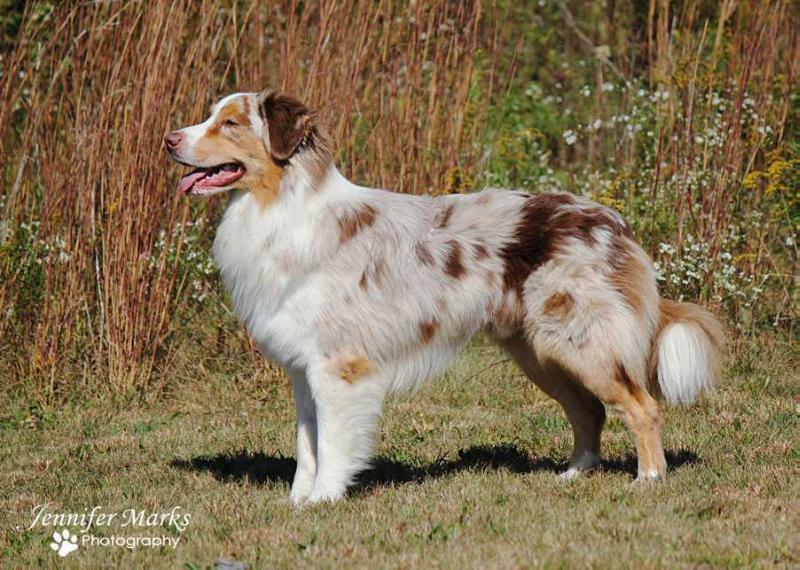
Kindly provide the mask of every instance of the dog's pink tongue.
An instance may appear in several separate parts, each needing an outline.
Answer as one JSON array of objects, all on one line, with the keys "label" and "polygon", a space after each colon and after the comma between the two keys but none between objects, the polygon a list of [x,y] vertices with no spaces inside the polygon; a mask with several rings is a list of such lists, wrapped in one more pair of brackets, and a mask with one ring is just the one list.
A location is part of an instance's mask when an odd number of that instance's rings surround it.
[{"label": "dog's pink tongue", "polygon": [[201,170],[199,171],[194,171],[182,177],[179,182],[178,187],[178,191],[181,195],[189,192],[196,182],[203,178],[207,175],[206,171]]}]

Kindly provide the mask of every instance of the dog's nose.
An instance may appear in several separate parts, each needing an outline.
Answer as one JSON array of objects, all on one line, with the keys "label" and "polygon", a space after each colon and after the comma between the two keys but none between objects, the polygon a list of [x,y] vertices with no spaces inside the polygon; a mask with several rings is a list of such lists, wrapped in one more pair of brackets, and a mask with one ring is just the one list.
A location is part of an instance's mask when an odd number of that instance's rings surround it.
[{"label": "dog's nose", "polygon": [[166,146],[173,149],[177,147],[181,143],[183,139],[183,135],[178,131],[174,131],[166,135],[164,139]]}]

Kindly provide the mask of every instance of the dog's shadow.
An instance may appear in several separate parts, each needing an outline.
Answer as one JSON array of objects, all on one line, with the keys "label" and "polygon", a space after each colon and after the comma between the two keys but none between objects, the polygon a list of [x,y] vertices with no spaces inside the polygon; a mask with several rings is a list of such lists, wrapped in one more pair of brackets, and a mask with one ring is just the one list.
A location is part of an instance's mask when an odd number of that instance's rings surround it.
[{"label": "dog's shadow", "polygon": [[[457,459],[440,459],[423,466],[416,466],[406,462],[380,456],[373,460],[370,468],[359,475],[353,492],[360,493],[374,487],[411,483],[421,483],[426,480],[439,478],[464,471],[505,470],[521,474],[540,472],[560,473],[567,468],[566,463],[557,462],[545,457],[532,457],[511,443],[485,446],[475,446],[460,450]],[[200,456],[190,459],[175,459],[170,463],[175,468],[199,472],[209,472],[218,480],[228,482],[245,481],[260,484],[276,482],[291,484],[297,462],[292,458],[241,451],[210,456]],[[619,457],[602,460],[602,471],[627,474],[635,478],[637,471],[637,460],[635,455],[629,454]],[[666,451],[669,471],[700,462],[699,457],[690,450]]]}]

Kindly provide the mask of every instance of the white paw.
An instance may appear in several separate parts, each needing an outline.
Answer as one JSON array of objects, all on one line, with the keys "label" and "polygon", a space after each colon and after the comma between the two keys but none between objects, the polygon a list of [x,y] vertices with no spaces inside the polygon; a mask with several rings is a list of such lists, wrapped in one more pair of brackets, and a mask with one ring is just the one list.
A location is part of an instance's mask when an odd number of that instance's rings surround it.
[{"label": "white paw", "polygon": [[78,549],[77,536],[71,533],[68,529],[63,529],[60,534],[59,532],[53,532],[53,542],[50,543],[50,548],[55,551],[62,558]]},{"label": "white paw", "polygon": [[557,476],[560,480],[565,481],[570,481],[578,478],[586,474],[590,470],[587,470],[575,467],[570,467],[565,471],[561,473]]},{"label": "white paw", "polygon": [[298,476],[296,475],[292,484],[289,498],[291,503],[295,506],[298,507],[305,503],[312,491],[314,483],[314,475],[312,474],[306,476]]},{"label": "white paw", "polygon": [[570,465],[566,471],[558,475],[559,479],[566,481],[572,480],[582,476],[600,467],[600,457],[594,453],[586,452],[571,460]]},{"label": "white paw", "polygon": [[662,473],[656,470],[650,470],[648,471],[640,471],[636,480],[636,482],[640,483],[644,483],[649,482],[660,480],[664,477]]},{"label": "white paw", "polygon": [[307,501],[312,504],[327,502],[333,503],[339,500],[344,496],[345,490],[344,488],[340,489],[324,489],[315,488],[309,496]]},{"label": "white paw", "polygon": [[293,487],[288,498],[293,506],[299,507],[306,503],[309,497],[310,492],[297,490]]}]

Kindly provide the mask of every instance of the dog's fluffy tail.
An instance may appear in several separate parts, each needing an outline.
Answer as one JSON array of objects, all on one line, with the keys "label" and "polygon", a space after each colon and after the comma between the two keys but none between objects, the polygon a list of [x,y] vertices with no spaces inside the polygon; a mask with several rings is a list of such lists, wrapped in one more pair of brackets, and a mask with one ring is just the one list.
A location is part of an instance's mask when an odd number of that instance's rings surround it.
[{"label": "dog's fluffy tail", "polygon": [[690,303],[680,303],[662,299],[660,303],[660,321],[657,334],[653,345],[650,366],[651,388],[669,404],[690,404],[696,402],[702,394],[710,392],[719,381],[721,365],[725,349],[725,335],[722,325],[712,314],[700,306]]}]

